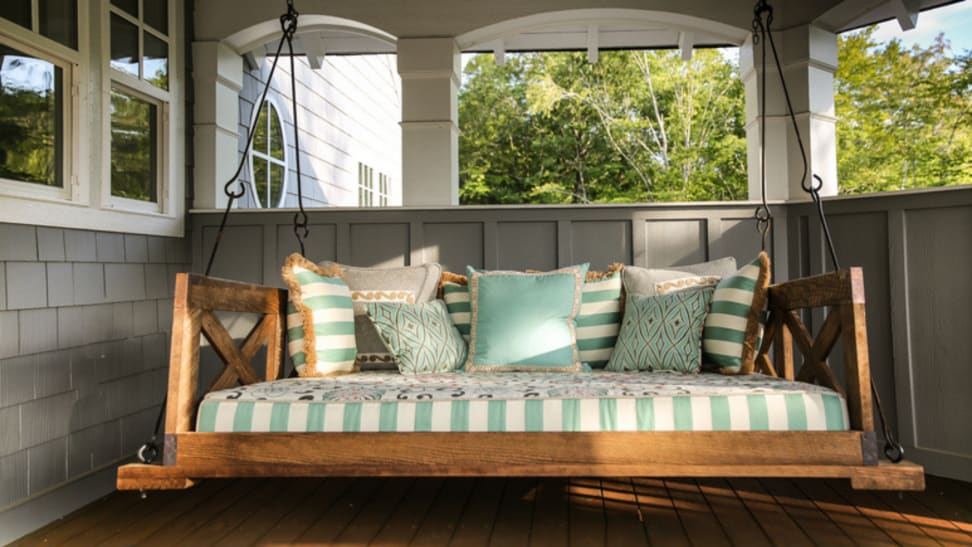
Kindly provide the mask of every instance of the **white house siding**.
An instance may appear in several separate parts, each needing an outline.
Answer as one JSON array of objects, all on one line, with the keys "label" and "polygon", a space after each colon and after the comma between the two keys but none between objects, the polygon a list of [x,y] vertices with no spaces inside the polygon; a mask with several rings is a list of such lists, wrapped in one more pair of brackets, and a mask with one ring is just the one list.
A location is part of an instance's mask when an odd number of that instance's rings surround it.
[{"label": "white house siding", "polygon": [[[373,168],[376,188],[379,172],[391,176],[390,205],[401,205],[401,87],[394,55],[354,55],[350,56],[327,56],[321,69],[312,69],[304,56],[296,59],[302,177],[305,207],[358,206],[358,162]],[[286,207],[296,206],[296,170],[291,106],[290,67],[289,58],[283,57],[276,68],[269,96],[279,109],[286,133],[288,173]],[[271,59],[264,59],[260,68],[246,71],[240,96],[240,127],[239,152],[244,153],[246,131],[253,118],[255,104],[258,100],[271,66]],[[253,208],[257,204],[249,191],[240,206]],[[248,167],[243,179],[251,180]]]}]

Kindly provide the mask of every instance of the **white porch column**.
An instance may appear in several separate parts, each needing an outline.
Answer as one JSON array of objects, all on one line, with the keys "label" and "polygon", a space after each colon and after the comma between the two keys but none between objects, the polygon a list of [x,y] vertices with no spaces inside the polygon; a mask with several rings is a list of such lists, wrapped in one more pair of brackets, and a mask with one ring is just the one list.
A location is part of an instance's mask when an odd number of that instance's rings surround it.
[{"label": "white porch column", "polygon": [[224,184],[234,173],[239,160],[239,93],[242,88],[243,69],[241,56],[221,42],[210,41],[192,43],[194,95],[193,126],[194,132],[194,198],[192,208],[224,208],[227,200],[223,190]]},{"label": "white porch column", "polygon": [[402,130],[403,206],[449,206],[458,204],[458,93],[460,82],[460,55],[454,38],[413,38],[398,40],[398,69],[402,82]]},{"label": "white porch column", "polygon": [[[808,160],[808,180],[815,173],[825,181],[820,195],[835,195],[837,191],[837,170],[834,98],[834,72],[837,66],[837,39],[834,33],[812,26],[800,26],[774,34],[787,85]],[[766,124],[766,152],[767,190],[769,199],[810,199],[799,186],[803,169],[800,151],[787,111],[782,88],[769,44],[767,44],[767,120],[761,120],[759,114],[760,72],[760,44],[753,46],[751,37],[740,49],[740,73],[745,87],[748,153],[749,199],[760,199],[760,130],[762,122]]]}]

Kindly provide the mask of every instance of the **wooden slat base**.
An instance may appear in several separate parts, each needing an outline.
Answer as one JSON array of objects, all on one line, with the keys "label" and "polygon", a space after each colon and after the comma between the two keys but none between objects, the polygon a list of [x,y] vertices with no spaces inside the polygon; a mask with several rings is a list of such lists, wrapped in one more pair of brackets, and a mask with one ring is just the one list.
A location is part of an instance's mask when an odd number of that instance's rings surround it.
[{"label": "wooden slat base", "polygon": [[822,465],[679,465],[675,464],[653,465],[613,465],[596,467],[575,465],[540,466],[536,465],[497,468],[468,469],[460,473],[445,467],[386,468],[361,466],[336,467],[307,465],[163,466],[132,464],[122,466],[119,470],[117,486],[119,490],[159,490],[188,488],[194,484],[194,480],[205,478],[262,477],[376,476],[408,476],[425,477],[448,476],[586,476],[615,477],[620,476],[666,478],[690,477],[815,478],[847,478],[854,489],[921,491],[925,486],[922,466],[905,461],[897,464],[883,462],[876,466]]}]

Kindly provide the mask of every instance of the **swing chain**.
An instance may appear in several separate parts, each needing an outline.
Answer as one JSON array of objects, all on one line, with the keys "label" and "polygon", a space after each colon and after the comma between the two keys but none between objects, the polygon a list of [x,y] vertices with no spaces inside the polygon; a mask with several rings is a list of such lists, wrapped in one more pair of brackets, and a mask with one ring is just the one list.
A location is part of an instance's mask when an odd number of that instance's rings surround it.
[{"label": "swing chain", "polygon": [[290,70],[291,96],[293,120],[298,209],[293,218],[293,232],[298,243],[302,257],[306,254],[304,240],[309,236],[308,216],[303,205],[302,176],[300,153],[298,115],[298,106],[296,96],[296,69],[293,48],[293,41],[296,31],[299,14],[294,7],[293,0],[287,0],[288,11],[280,17],[280,21],[283,34],[282,40],[286,41],[290,63]]},{"label": "swing chain", "polygon": [[[773,19],[773,10],[766,0],[758,0],[754,8],[753,31],[753,44],[761,44],[760,106],[761,128],[760,132],[761,160],[762,164],[761,177],[762,203],[754,215],[757,223],[757,228],[762,234],[764,252],[768,233],[772,219],[766,200],[765,149],[766,79],[766,45],[769,44],[780,79],[780,83],[788,113],[802,158],[803,172],[800,183],[801,188],[809,195],[814,202],[829,254],[835,270],[841,269],[839,263],[820,194],[823,184],[822,178],[815,174],[809,177],[809,163],[784,76],[780,60],[770,27]],[[904,455],[904,448],[896,439],[889,425],[873,378],[869,383],[886,443],[883,450],[885,457],[893,463],[899,463]]]}]

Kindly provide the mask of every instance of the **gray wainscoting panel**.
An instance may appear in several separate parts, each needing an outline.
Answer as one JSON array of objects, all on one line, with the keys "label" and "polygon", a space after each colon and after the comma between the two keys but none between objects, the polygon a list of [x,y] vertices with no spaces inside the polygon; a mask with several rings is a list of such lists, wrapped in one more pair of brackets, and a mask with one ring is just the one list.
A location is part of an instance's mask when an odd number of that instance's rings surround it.
[{"label": "gray wainscoting panel", "polygon": [[570,223],[570,248],[571,256],[568,262],[590,262],[591,270],[604,270],[612,263],[632,264],[633,256],[631,241],[631,221],[575,221]]},{"label": "gray wainscoting panel", "polygon": [[[223,233],[217,254],[214,260],[210,274],[215,277],[219,277],[254,283],[264,283],[264,239],[265,229],[264,225],[236,225],[228,226]],[[193,269],[200,272],[205,271],[205,266],[216,238],[218,223],[217,226],[207,226],[202,229],[202,246],[204,250],[202,266]],[[267,283],[276,283],[276,279],[267,279]]]},{"label": "gray wainscoting panel", "polygon": [[721,229],[719,236],[711,241],[709,245],[709,258],[713,259],[731,256],[735,258],[739,266],[751,261],[757,256],[761,249],[760,235],[756,228],[755,221],[751,218],[724,218],[717,221]]},{"label": "gray wainscoting panel", "polygon": [[964,455],[968,468],[972,468],[972,438],[969,427],[972,414],[972,378],[969,369],[972,353],[972,316],[969,312],[972,296],[972,245],[968,244],[972,230],[972,206],[907,211],[905,216],[907,251],[908,304],[910,316],[911,372],[916,443],[919,447],[933,451]]},{"label": "gray wainscoting panel", "polygon": [[708,255],[707,227],[705,218],[698,220],[648,220],[644,224],[646,248],[645,253],[647,267],[661,267],[695,263],[705,261]]},{"label": "gray wainscoting panel", "polygon": [[556,269],[558,265],[558,234],[556,222],[499,222],[497,225],[498,269],[526,269],[549,270]]},{"label": "gray wainscoting panel", "polygon": [[393,267],[406,265],[410,255],[409,232],[409,224],[390,223],[386,224],[370,223],[357,223],[350,226],[350,257],[348,262],[352,265],[362,267]]},{"label": "gray wainscoting panel", "polygon": [[484,255],[484,228],[482,222],[473,222],[463,223],[457,222],[441,223],[431,222],[422,225],[423,237],[422,255],[424,262],[439,262],[445,270],[457,273],[464,274],[467,265],[477,268],[485,268]]},{"label": "gray wainscoting panel", "polygon": [[[320,262],[326,260],[337,261],[337,227],[333,224],[313,224],[309,226],[310,232],[304,243],[307,257],[314,262]],[[277,259],[274,263],[278,273],[280,267],[288,256],[295,252],[299,252],[299,247],[291,225],[278,225],[276,230],[277,234],[276,239]]]}]

